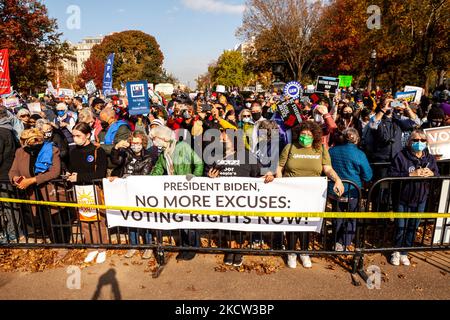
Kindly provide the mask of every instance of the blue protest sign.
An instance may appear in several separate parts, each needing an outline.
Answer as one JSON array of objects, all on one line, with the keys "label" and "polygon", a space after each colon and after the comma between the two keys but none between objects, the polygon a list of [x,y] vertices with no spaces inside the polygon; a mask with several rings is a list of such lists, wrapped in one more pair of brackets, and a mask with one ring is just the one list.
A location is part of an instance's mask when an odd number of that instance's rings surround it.
[{"label": "blue protest sign", "polygon": [[150,111],[150,107],[148,89],[148,85],[147,81],[137,81],[133,82],[128,82],[126,86],[127,87],[128,105],[128,111],[130,115],[137,115],[148,114]]},{"label": "blue protest sign", "polygon": [[105,66],[103,81],[103,94],[107,96],[108,92],[112,91],[113,79],[113,69],[115,53],[111,53],[108,57]]},{"label": "blue protest sign", "polygon": [[293,81],[287,84],[284,89],[284,95],[285,95],[293,99],[297,99],[301,96],[303,95],[303,91],[302,87],[299,82]]}]

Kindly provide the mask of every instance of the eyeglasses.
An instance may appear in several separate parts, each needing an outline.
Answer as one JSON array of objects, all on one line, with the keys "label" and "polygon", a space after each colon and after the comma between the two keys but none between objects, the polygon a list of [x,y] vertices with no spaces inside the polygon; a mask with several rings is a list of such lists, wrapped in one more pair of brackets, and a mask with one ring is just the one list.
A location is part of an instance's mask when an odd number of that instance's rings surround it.
[{"label": "eyeglasses", "polygon": [[425,139],[412,139],[413,142],[421,142],[425,143],[429,140]]},{"label": "eyeglasses", "polygon": [[246,118],[250,118],[253,116],[249,115],[244,115],[241,117]]}]

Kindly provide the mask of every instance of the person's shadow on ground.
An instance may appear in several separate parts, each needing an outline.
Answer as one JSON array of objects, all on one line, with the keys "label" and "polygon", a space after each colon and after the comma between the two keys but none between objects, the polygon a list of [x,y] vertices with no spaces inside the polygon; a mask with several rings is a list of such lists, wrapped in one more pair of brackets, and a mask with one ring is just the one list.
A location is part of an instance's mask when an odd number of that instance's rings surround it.
[{"label": "person's shadow on ground", "polygon": [[118,282],[116,278],[116,273],[115,269],[110,269],[103,275],[99,278],[99,282],[98,283],[97,288],[91,300],[98,300],[100,296],[102,290],[104,286],[111,285],[111,288],[113,296],[113,300],[122,300]]}]

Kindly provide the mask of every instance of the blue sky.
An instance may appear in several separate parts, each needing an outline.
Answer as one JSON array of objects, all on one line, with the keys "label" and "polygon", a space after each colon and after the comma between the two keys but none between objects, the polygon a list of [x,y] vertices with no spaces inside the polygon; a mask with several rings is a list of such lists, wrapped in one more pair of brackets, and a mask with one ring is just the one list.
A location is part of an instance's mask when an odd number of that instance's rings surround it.
[{"label": "blue sky", "polygon": [[[50,17],[57,18],[59,29],[63,34],[62,38],[75,43],[88,36],[106,35],[112,32],[128,30],[140,30],[154,36],[160,45],[165,58],[164,67],[176,76],[184,83],[195,87],[195,80],[198,75],[206,72],[208,64],[219,56],[226,49],[231,49],[240,42],[235,36],[236,29],[241,25],[244,0],[125,0],[42,0],[48,9]],[[80,8],[81,25],[79,29],[68,28],[67,22],[73,12],[67,13],[68,7],[74,4]]]}]

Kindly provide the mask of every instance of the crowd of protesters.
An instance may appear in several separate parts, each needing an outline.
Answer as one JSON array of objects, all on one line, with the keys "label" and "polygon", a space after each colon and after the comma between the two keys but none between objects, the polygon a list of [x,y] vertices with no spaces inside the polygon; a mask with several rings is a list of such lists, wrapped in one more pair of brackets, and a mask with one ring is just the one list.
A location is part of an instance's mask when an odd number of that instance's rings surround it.
[{"label": "crowd of protesters", "polygon": [[[198,92],[195,97],[176,91],[167,101],[162,94],[152,95],[150,113],[133,117],[128,113],[126,98],[117,96],[89,99],[46,96],[40,99],[30,97],[25,99],[23,106],[12,108],[0,106],[0,180],[11,182],[17,188],[26,191],[62,177],[74,185],[90,185],[93,180],[107,178],[112,180],[133,175],[178,175],[215,178],[220,177],[244,177],[263,178],[266,184],[285,177],[310,177],[327,176],[330,181],[329,194],[337,211],[355,210],[358,203],[355,189],[344,185],[341,180],[350,180],[360,187],[368,183],[387,177],[430,177],[439,175],[436,158],[429,153],[427,137],[422,129],[450,125],[449,91],[440,86],[432,95],[423,97],[420,104],[395,101],[391,92],[379,89],[372,91],[349,88],[333,95],[328,92],[319,96],[320,100],[298,99],[294,102],[301,112],[302,122],[293,127],[288,127],[277,110],[277,102],[285,98],[275,92],[253,93],[245,97],[238,92]],[[398,208],[398,212],[424,212],[429,191],[423,182],[404,184]],[[338,218],[334,223],[337,236],[334,250],[346,251],[355,237],[356,220]],[[397,229],[394,241],[396,247],[412,246],[420,220],[416,219],[397,219]],[[107,229],[104,218],[100,224],[84,222],[83,239],[86,243],[107,243]],[[301,250],[307,250],[309,243],[308,232],[297,234],[287,233],[276,238],[274,242],[280,248],[295,250],[299,239]],[[10,213],[4,211],[0,242],[18,241]],[[131,244],[151,244],[155,235],[147,231],[134,229],[128,234]],[[200,232],[192,230],[182,230],[180,242],[181,246],[200,246]],[[58,233],[48,231],[51,242],[64,243],[70,240],[70,231]],[[406,252],[393,252],[391,263],[395,265],[410,265]],[[223,262],[228,265],[241,266],[243,259],[241,254],[226,254]],[[106,258],[106,251],[89,251],[86,262],[96,261],[101,264]],[[213,160],[204,158],[203,151],[213,143],[219,145]],[[32,115],[27,108],[25,102],[40,102],[42,112]],[[196,256],[194,251],[181,251],[177,260],[191,260]],[[211,128],[219,132],[218,140],[210,141],[203,138]],[[238,144],[243,146],[246,161],[225,161],[237,159]],[[297,254],[288,254],[287,263],[290,268],[296,268]],[[300,255],[300,260],[305,268],[310,268],[312,264],[308,255]],[[370,164],[378,162],[392,163],[390,167],[372,168]],[[54,216],[48,215],[43,222],[44,229],[50,227]],[[149,259],[152,255],[151,250],[146,250],[142,258]],[[343,196],[349,199],[345,206],[339,201]],[[131,258],[137,250],[130,250],[125,257]],[[262,242],[264,239],[252,238],[251,243]],[[236,241],[230,241],[230,247],[237,248]],[[236,140],[233,132],[241,132]]]}]

